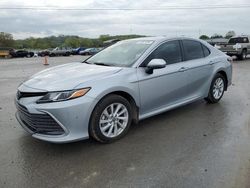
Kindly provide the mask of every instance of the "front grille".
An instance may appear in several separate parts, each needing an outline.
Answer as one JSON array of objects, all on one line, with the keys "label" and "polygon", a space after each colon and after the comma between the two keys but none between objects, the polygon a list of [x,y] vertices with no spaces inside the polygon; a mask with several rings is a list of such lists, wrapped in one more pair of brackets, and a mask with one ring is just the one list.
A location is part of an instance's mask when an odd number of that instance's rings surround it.
[{"label": "front grille", "polygon": [[18,100],[21,98],[32,97],[43,96],[47,94],[49,92],[25,92],[17,91],[17,94],[16,95]]},{"label": "front grille", "polygon": [[29,129],[33,132],[36,133],[50,135],[60,135],[64,134],[64,130],[62,128],[52,117],[47,114],[35,114],[29,113],[25,106],[20,105],[17,101],[17,105],[18,114],[21,120],[26,126]]}]

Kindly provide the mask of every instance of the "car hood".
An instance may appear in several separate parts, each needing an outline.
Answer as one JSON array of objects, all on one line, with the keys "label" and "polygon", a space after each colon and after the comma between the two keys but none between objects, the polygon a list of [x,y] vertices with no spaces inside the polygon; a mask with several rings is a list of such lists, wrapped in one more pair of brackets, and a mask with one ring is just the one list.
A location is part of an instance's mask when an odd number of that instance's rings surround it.
[{"label": "car hood", "polygon": [[[24,86],[34,89],[46,91],[55,91],[70,90],[75,88],[80,84],[84,83],[85,82],[96,80],[100,80],[107,76],[109,76],[118,72],[123,68],[117,67],[110,67],[106,66],[92,65],[84,63],[68,63],[70,64],[66,64],[50,68],[40,72],[34,75],[28,80],[23,83]],[[85,86],[88,87],[92,87],[90,86]]]}]

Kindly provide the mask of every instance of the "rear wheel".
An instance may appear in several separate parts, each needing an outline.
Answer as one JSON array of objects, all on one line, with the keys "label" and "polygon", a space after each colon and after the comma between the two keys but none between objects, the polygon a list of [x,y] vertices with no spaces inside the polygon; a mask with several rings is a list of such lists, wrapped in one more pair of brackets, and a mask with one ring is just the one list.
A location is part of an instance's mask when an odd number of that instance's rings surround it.
[{"label": "rear wheel", "polygon": [[210,87],[209,93],[207,98],[204,99],[209,103],[218,103],[221,99],[223,97],[226,86],[226,82],[224,76],[219,73],[217,73],[213,79],[213,80]]},{"label": "rear wheel", "polygon": [[243,48],[242,53],[237,57],[241,60],[245,60],[247,56],[247,51],[248,50],[244,49]]},{"label": "rear wheel", "polygon": [[89,127],[89,131],[91,136],[96,140],[103,143],[109,143],[117,140],[123,137],[128,131],[132,121],[132,109],[130,103],[124,98],[118,95],[109,95],[100,101],[95,108],[92,114]]}]

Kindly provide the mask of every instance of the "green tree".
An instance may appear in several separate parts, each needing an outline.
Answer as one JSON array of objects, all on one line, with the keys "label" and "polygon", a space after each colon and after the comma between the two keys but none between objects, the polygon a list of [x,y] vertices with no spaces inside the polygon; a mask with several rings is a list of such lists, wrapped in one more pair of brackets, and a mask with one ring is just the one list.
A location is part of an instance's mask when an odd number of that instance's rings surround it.
[{"label": "green tree", "polygon": [[231,37],[236,36],[236,35],[235,31],[228,31],[225,36],[226,39],[230,39]]},{"label": "green tree", "polygon": [[109,39],[113,38],[108,34],[104,35],[100,35],[99,38],[101,41],[111,40]]},{"label": "green tree", "polygon": [[66,38],[66,39],[64,43],[64,46],[76,48],[80,46],[81,45],[81,41],[79,37],[70,37]]},{"label": "green tree", "polygon": [[101,47],[103,46],[103,42],[109,40],[114,39],[118,39],[122,40],[134,38],[143,37],[144,36],[136,35],[118,35],[114,36],[106,35],[102,35],[98,38],[93,39],[89,38],[85,38],[77,36],[70,36],[60,35],[58,36],[51,36],[43,38],[35,38],[31,37],[26,39],[19,40],[15,40],[15,45],[14,43],[15,48],[20,49],[24,48],[31,49],[45,49],[59,47],[64,46],[76,48],[79,47],[88,47],[86,48],[95,47]]},{"label": "green tree", "polygon": [[85,47],[94,47],[93,40],[91,39],[85,38],[81,38],[80,46]]},{"label": "green tree", "polygon": [[14,42],[13,37],[11,34],[3,32],[0,32],[0,47],[12,47],[14,46]]},{"label": "green tree", "polygon": [[215,33],[215,34],[211,36],[211,39],[219,38],[223,38],[223,36],[219,34]]},{"label": "green tree", "polygon": [[205,35],[201,35],[199,38],[203,40],[205,40],[209,39],[209,36]]}]

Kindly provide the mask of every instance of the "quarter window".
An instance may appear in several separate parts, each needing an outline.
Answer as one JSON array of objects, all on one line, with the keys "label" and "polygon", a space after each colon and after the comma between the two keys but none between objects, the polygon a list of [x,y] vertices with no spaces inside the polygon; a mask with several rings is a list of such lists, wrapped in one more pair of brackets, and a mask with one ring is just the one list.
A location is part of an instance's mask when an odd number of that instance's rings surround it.
[{"label": "quarter window", "polygon": [[152,59],[163,59],[165,60],[167,64],[171,64],[181,62],[182,60],[182,55],[180,46],[179,41],[169,41],[171,42],[167,42],[161,45],[153,52],[152,52],[144,62],[142,66],[146,66]]},{"label": "quarter window", "polygon": [[206,57],[210,55],[210,51],[206,46],[202,45],[203,50],[205,58]]},{"label": "quarter window", "polygon": [[183,40],[183,47],[185,56],[185,60],[189,60],[203,58],[204,56],[202,46],[200,42],[189,40]]}]

